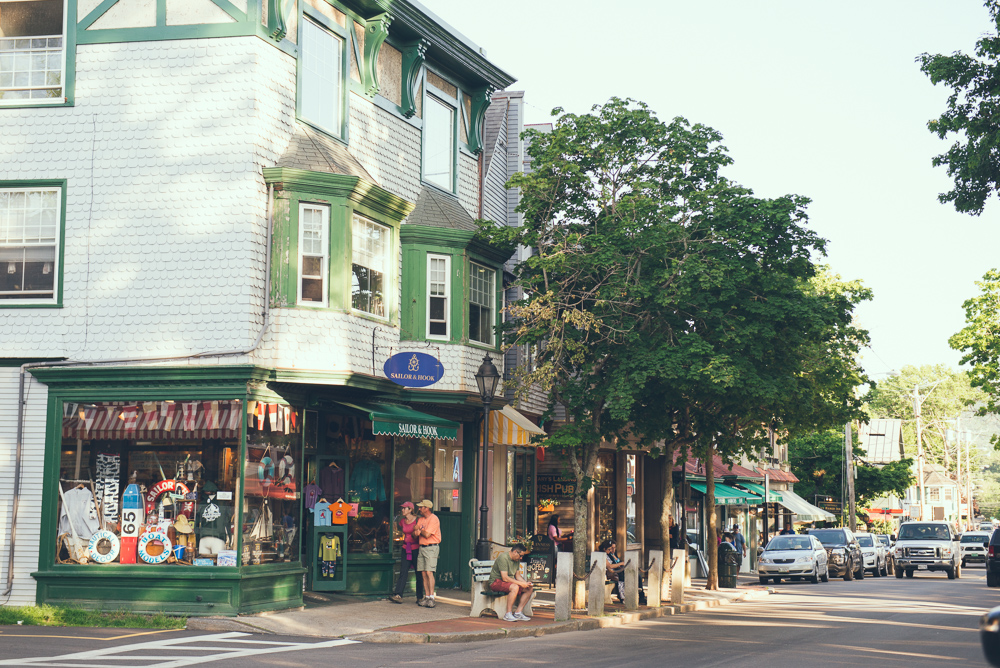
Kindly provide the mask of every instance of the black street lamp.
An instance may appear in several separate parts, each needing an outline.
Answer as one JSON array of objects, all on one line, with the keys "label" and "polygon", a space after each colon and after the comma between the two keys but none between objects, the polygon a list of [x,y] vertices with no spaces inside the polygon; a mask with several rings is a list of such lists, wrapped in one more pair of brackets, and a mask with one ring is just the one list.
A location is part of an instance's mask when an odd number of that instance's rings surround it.
[{"label": "black street lamp", "polygon": [[484,410],[484,419],[481,474],[482,481],[481,488],[481,498],[479,536],[476,547],[476,559],[483,561],[489,560],[491,552],[490,543],[487,536],[487,519],[489,509],[487,499],[487,472],[490,406],[494,396],[500,377],[491,357],[487,354],[475,375]]}]

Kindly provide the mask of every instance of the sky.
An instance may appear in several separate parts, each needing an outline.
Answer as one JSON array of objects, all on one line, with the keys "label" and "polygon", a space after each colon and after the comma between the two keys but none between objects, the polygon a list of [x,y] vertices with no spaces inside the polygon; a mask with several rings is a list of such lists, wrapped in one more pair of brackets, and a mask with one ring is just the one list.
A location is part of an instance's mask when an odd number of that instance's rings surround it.
[{"label": "sky", "polygon": [[724,173],[761,196],[774,197],[792,193],[810,198],[810,227],[829,241],[826,263],[844,279],[861,279],[874,293],[874,299],[857,309],[858,323],[871,333],[871,347],[863,351],[862,364],[876,380],[905,365],[942,364],[957,369],[961,355],[949,347],[947,339],[965,325],[962,302],[976,294],[976,283],[988,269],[1000,266],[1000,203],[993,197],[980,217],[959,214],[936,198],[952,186],[943,167],[933,168],[930,160],[951,145],[928,132],[925,124],[944,110],[948,89],[932,86],[914,59],[921,53],[971,52],[977,39],[992,27],[981,0],[840,0],[834,3],[803,0],[638,0],[625,4],[576,0],[510,0],[493,4],[454,0],[420,0],[425,6],[485,51],[489,59],[519,80],[510,89],[525,91],[527,123],[549,123],[554,106],[579,114],[615,95],[644,101],[665,121],[677,115],[719,130],[735,163]]}]

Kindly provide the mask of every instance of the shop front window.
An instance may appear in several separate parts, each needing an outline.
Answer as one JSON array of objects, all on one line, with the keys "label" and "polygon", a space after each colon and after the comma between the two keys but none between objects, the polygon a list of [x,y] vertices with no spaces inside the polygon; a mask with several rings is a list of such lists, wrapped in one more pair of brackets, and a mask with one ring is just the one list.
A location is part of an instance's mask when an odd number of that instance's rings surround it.
[{"label": "shop front window", "polygon": [[616,515],[614,477],[614,453],[608,452],[599,452],[596,469],[595,484],[595,500],[597,512],[597,534],[596,539],[598,543],[610,539],[615,540]]},{"label": "shop front window", "polygon": [[508,478],[507,506],[508,528],[510,538],[523,538],[531,534],[535,524],[535,507],[534,502],[535,480],[535,460],[533,448],[520,448],[510,447],[507,452],[508,460],[507,464]]},{"label": "shop front window", "polygon": [[63,412],[55,563],[110,563],[185,566],[236,565],[234,530],[235,499],[239,497],[239,453],[243,408],[241,400],[189,401],[152,401],[63,403]]},{"label": "shop front window", "polygon": [[637,512],[638,505],[641,501],[638,494],[637,477],[637,455],[628,453],[625,457],[626,470],[625,474],[626,492],[626,505],[625,509],[626,519],[626,540],[628,549],[640,549],[641,545],[638,535]]},{"label": "shop front window", "polygon": [[461,492],[463,457],[462,446],[448,441],[439,440],[435,448],[434,489],[433,503],[435,511],[461,512]]},{"label": "shop front window", "polygon": [[250,565],[295,561],[299,558],[297,538],[301,524],[300,512],[302,433],[302,409],[278,403],[250,401],[247,407],[248,418],[246,460],[244,467],[244,481],[241,564]]}]

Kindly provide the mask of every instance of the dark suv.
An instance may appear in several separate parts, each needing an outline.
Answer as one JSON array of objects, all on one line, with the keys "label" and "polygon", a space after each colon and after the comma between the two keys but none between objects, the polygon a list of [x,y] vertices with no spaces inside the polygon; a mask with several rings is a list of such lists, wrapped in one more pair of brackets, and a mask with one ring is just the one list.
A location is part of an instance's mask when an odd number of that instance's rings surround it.
[{"label": "dark suv", "polygon": [[992,587],[996,587],[1000,586],[1000,530],[997,530],[992,533],[987,545],[986,566],[987,586]]},{"label": "dark suv", "polygon": [[859,543],[853,533],[848,528],[838,528],[834,529],[814,529],[808,533],[818,538],[826,550],[828,557],[827,562],[830,577],[842,577],[848,581],[856,578],[863,579],[865,575],[863,558]]}]

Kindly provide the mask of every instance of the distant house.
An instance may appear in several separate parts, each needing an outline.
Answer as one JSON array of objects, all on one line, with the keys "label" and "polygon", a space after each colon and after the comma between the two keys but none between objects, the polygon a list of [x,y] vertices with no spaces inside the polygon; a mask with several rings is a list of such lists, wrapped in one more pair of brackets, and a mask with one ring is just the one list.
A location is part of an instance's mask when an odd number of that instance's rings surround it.
[{"label": "distant house", "polygon": [[[876,419],[860,426],[859,433],[860,444],[865,453],[862,457],[863,463],[880,467],[895,461],[899,461],[905,457],[905,453],[902,434],[902,419]],[[894,495],[888,495],[870,501],[867,513],[870,519],[888,519],[899,518],[905,514],[904,501]]]}]

